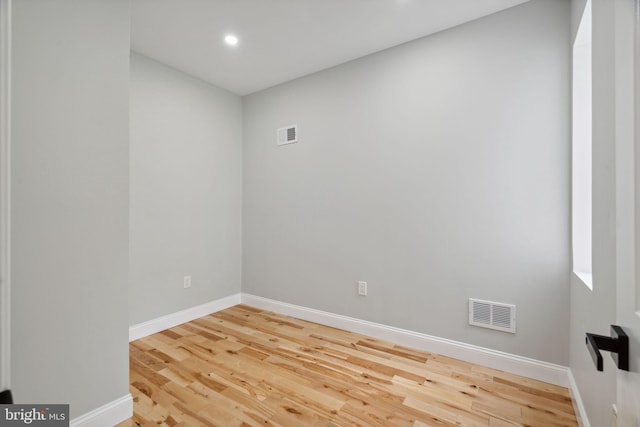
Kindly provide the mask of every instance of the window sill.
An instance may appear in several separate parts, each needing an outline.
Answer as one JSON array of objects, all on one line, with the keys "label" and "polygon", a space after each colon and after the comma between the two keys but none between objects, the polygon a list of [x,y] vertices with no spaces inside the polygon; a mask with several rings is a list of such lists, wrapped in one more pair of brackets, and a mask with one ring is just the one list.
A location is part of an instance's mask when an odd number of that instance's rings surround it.
[{"label": "window sill", "polygon": [[592,273],[578,272],[573,271],[575,272],[574,273],[580,280],[583,284],[589,288],[589,290],[593,290],[593,282]]}]

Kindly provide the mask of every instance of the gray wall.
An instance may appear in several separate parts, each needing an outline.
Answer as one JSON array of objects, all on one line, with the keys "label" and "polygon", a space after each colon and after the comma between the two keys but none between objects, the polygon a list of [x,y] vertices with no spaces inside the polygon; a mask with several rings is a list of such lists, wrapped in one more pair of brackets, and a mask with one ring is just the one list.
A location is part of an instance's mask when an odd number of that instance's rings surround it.
[{"label": "gray wall", "polygon": [[[130,256],[129,323],[134,324],[240,292],[241,270],[242,118],[242,105],[239,97],[134,53],[131,61],[130,222]],[[183,289],[184,275],[192,275],[192,288]]]},{"label": "gray wall", "polygon": [[13,1],[12,208],[12,349],[12,385],[17,403],[70,403],[73,418],[128,394],[127,266],[128,262],[128,151],[129,5],[127,0],[104,0]]},{"label": "gray wall", "polygon": [[[570,367],[577,383],[592,426],[612,425],[612,407],[616,394],[616,369],[607,355],[603,372],[597,372],[586,348],[584,338],[586,331],[609,336],[609,325],[615,322],[616,277],[615,204],[616,185],[615,178],[615,120],[614,20],[613,0],[593,0],[593,49],[592,53],[593,73],[593,207],[593,266],[593,291],[589,290],[575,275],[571,275],[570,331]],[[572,4],[574,25],[573,37],[586,0],[574,0]]]},{"label": "gray wall", "polygon": [[[569,284],[569,185],[570,5],[569,1],[545,0],[533,1],[477,21],[312,75],[244,98],[243,292],[422,332],[560,364],[568,364]],[[517,304],[518,332],[514,335],[468,326],[467,299],[471,297]],[[301,143],[276,147],[275,128],[298,123]],[[356,281],[368,280],[369,296],[365,298],[356,295]]]}]

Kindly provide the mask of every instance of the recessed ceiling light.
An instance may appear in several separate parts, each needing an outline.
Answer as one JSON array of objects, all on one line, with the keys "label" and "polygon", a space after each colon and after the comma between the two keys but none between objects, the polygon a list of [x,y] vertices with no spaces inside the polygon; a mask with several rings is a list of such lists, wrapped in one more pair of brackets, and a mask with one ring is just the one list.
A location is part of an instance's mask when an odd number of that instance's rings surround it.
[{"label": "recessed ceiling light", "polygon": [[224,39],[225,43],[230,46],[235,46],[238,44],[239,40],[235,35],[229,34],[224,37]]}]

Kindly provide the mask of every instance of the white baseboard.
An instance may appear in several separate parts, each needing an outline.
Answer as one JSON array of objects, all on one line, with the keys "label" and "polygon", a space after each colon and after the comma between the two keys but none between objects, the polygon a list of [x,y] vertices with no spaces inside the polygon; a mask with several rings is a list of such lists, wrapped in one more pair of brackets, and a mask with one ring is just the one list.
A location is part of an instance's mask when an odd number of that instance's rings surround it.
[{"label": "white baseboard", "polygon": [[569,388],[571,394],[574,411],[576,415],[577,420],[580,427],[590,427],[590,425],[584,404],[581,398],[579,390],[572,372],[569,368],[568,372]]},{"label": "white baseboard", "polygon": [[70,427],[112,427],[132,417],[133,415],[133,400],[130,393],[124,396],[70,421]]},{"label": "white baseboard", "polygon": [[241,295],[240,293],[216,300],[167,315],[148,321],[134,325],[129,327],[129,340],[130,342],[153,334],[179,325],[227,308],[241,303]]},{"label": "white baseboard", "polygon": [[289,316],[366,335],[371,337],[446,356],[514,374],[565,387],[569,387],[569,369],[563,366],[455,341],[349,317],[299,306],[243,293],[241,299],[243,304]]}]

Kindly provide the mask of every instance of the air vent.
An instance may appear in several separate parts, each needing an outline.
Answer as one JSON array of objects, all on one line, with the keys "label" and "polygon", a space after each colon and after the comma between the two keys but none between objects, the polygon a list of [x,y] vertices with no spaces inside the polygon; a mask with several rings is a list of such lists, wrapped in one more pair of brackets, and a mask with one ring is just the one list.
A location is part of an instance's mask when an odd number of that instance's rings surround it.
[{"label": "air vent", "polygon": [[277,145],[284,145],[298,142],[298,138],[297,125],[289,125],[291,126],[282,127],[277,130]]},{"label": "air vent", "polygon": [[478,300],[469,298],[469,324],[475,326],[483,327],[511,333],[516,333],[516,309],[515,305]]}]

